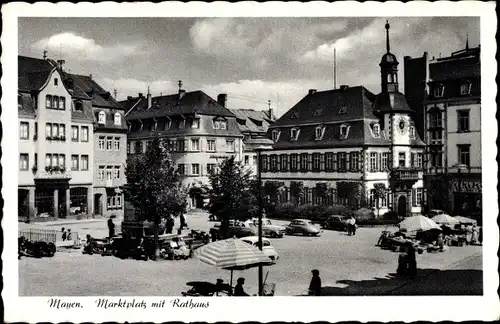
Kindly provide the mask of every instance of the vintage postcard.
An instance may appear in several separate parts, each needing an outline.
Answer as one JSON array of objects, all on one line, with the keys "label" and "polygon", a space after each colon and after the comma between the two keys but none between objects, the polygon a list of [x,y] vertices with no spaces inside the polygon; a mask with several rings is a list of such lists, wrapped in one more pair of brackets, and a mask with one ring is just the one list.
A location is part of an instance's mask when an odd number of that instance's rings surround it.
[{"label": "vintage postcard", "polygon": [[430,321],[495,320],[500,316],[498,291],[498,229],[496,83],[495,2],[431,2],[405,3],[315,3],[111,3],[13,3],[3,6],[2,60],[2,152],[5,248],[2,252],[6,322],[205,321]]}]

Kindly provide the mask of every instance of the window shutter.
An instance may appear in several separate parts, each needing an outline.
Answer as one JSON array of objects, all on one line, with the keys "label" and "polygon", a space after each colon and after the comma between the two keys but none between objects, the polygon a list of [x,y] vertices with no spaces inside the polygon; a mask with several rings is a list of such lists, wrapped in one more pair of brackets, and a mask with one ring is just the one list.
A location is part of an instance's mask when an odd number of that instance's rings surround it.
[{"label": "window shutter", "polygon": [[412,152],[411,155],[410,167],[414,167],[415,165],[415,153]]},{"label": "window shutter", "polygon": [[413,207],[417,206],[416,195],[416,189],[412,189],[412,206],[415,206]]}]

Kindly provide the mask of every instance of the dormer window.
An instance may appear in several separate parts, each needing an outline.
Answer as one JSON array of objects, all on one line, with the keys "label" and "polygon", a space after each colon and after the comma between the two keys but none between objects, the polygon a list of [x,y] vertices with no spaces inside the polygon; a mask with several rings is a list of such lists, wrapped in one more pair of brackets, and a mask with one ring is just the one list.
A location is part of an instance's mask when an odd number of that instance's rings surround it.
[{"label": "dormer window", "polygon": [[295,112],[290,116],[290,119],[297,119],[298,118],[298,114],[299,113]]},{"label": "dormer window", "polygon": [[117,125],[121,125],[121,114],[119,113],[115,113],[114,116],[114,124]]},{"label": "dormer window", "polygon": [[165,130],[166,130],[170,129],[171,125],[171,120],[166,120],[165,123]]},{"label": "dormer window", "polygon": [[179,122],[179,127],[180,129],[184,129],[185,127],[185,120],[184,119],[180,121]]},{"label": "dormer window", "polygon": [[276,142],[280,139],[279,138],[281,132],[278,130],[273,130],[272,133],[272,139],[275,143]]},{"label": "dormer window", "polygon": [[350,126],[344,124],[340,126],[340,138],[342,139],[346,139],[348,136],[350,128]]},{"label": "dormer window", "polygon": [[340,108],[338,112],[338,115],[343,115],[347,114],[347,108],[348,107],[344,106]]},{"label": "dormer window", "polygon": [[220,129],[220,121],[216,120],[217,121],[213,121],[213,128],[216,130]]},{"label": "dormer window", "polygon": [[323,126],[319,126],[315,128],[315,139],[317,140],[321,140],[323,137],[325,131],[325,127]]},{"label": "dormer window", "polygon": [[226,130],[227,128],[227,122],[225,121],[220,121],[220,129],[222,130]]},{"label": "dormer window", "polygon": [[413,140],[415,137],[415,128],[414,126],[410,126],[410,136]]},{"label": "dormer window", "polygon": [[292,128],[290,131],[290,140],[292,141],[296,141],[298,137],[299,133],[299,129],[295,128]]},{"label": "dormer window", "polygon": [[83,111],[83,106],[82,102],[78,101],[74,103],[75,111]]},{"label": "dormer window", "polygon": [[100,113],[99,111],[98,118],[98,123],[101,124],[105,124],[106,122],[106,116],[105,112],[101,111]]},{"label": "dormer window", "polygon": [[373,133],[374,137],[379,138],[380,136],[380,126],[379,124],[375,124],[374,126],[373,124]]},{"label": "dormer window", "polygon": [[200,124],[200,120],[197,118],[196,118],[192,120],[192,128],[197,129],[198,129]]},{"label": "dormer window", "polygon": [[460,94],[463,95],[470,95],[471,89],[471,82],[469,81],[465,81],[461,84],[460,89]]},{"label": "dormer window", "polygon": [[439,83],[437,84],[435,84],[434,89],[434,93],[433,91],[434,97],[439,98],[443,97],[444,91],[444,85]]},{"label": "dormer window", "polygon": [[313,116],[321,116],[323,113],[323,109],[318,109],[313,112]]}]

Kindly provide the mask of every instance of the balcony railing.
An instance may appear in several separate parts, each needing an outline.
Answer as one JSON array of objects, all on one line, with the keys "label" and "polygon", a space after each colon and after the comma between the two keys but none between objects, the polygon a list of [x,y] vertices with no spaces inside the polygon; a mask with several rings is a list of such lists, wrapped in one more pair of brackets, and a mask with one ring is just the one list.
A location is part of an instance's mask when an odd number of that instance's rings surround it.
[{"label": "balcony railing", "polygon": [[394,180],[411,180],[416,181],[414,180],[419,180],[420,176],[420,172],[422,172],[422,170],[418,168],[410,168],[398,167],[391,170],[391,175]]}]

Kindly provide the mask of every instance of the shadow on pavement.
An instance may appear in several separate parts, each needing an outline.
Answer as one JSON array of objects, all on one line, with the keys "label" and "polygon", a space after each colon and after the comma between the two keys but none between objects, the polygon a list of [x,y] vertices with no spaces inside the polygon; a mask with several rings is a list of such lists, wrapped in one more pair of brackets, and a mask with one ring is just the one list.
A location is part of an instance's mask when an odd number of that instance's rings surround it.
[{"label": "shadow on pavement", "polygon": [[449,270],[427,269],[418,269],[417,277],[413,279],[398,276],[394,273],[390,273],[386,277],[382,278],[377,277],[369,280],[353,281],[355,280],[340,280],[336,283],[346,285],[345,287],[322,287],[322,296],[370,296],[393,295],[407,296],[422,295],[483,295],[483,275],[482,270]]}]

